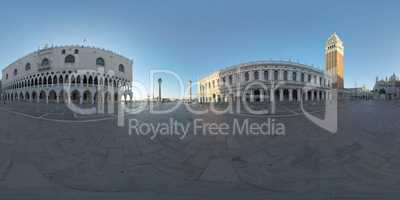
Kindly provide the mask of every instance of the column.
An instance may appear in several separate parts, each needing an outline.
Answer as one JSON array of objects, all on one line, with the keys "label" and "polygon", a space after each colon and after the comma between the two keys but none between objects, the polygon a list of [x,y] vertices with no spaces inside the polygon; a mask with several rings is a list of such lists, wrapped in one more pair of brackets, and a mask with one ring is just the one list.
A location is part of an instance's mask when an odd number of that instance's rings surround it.
[{"label": "column", "polygon": [[289,100],[290,102],[293,101],[293,89],[289,89]]},{"label": "column", "polygon": [[308,90],[306,89],[304,89],[303,92],[305,99],[305,101],[308,101]]},{"label": "column", "polygon": [[272,87],[270,90],[270,102],[274,102],[275,100],[275,91]]},{"label": "column", "polygon": [[317,101],[320,101],[320,92],[321,91],[317,90],[317,98],[316,96]]},{"label": "column", "polygon": [[259,79],[262,81],[264,81],[265,80],[263,70],[260,70],[258,71],[259,75]]},{"label": "column", "polygon": [[297,101],[301,101],[302,96],[301,91],[300,89],[297,89]]},{"label": "column", "polygon": [[295,81],[300,82],[301,82],[301,72],[299,71],[296,72],[297,74],[296,78],[297,76],[297,80]]},{"label": "column", "polygon": [[262,89],[260,89],[260,102],[264,102],[265,97],[265,93],[264,95],[265,91]]},{"label": "column", "polygon": [[245,73],[244,72],[240,72],[240,79],[239,77],[240,81],[238,82],[244,82],[245,80]]},{"label": "column", "polygon": [[268,70],[268,74],[269,78],[267,79],[270,81],[275,79],[273,79],[274,75],[274,70]]},{"label": "column", "polygon": [[314,94],[315,94],[313,89],[312,91],[311,89],[311,101],[314,101],[315,97]]},{"label": "column", "polygon": [[279,89],[280,101],[283,101],[284,99],[283,93],[283,89],[281,88]]}]

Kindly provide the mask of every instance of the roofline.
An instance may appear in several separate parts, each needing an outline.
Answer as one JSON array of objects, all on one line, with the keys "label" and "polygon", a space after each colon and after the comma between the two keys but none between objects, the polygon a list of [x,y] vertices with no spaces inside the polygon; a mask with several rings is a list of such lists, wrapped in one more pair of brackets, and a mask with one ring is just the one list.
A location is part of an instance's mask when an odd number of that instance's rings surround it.
[{"label": "roofline", "polygon": [[255,65],[270,64],[290,65],[292,65],[299,66],[305,68],[319,73],[326,74],[325,71],[319,68],[313,66],[291,61],[289,60],[275,60],[272,59],[268,60],[262,60],[247,62],[229,66],[213,72],[208,75],[203,76],[198,80],[201,80],[215,73],[236,69],[247,66]]},{"label": "roofline", "polygon": [[2,69],[2,72],[18,62],[18,61],[38,52],[48,50],[54,49],[71,48],[81,48],[94,49],[110,53],[116,56],[118,56],[128,60],[133,64],[133,59],[127,57],[122,55],[123,54],[116,53],[113,51],[107,49],[94,46],[82,45],[58,45],[60,46],[54,45],[50,46],[46,46],[42,48],[39,47],[38,49],[21,57],[17,59],[13,62]]}]

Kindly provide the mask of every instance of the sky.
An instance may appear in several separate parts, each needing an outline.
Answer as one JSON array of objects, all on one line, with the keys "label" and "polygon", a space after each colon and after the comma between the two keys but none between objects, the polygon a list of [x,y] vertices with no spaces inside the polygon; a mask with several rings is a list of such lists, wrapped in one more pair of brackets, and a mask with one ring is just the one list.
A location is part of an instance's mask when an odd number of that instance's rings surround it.
[{"label": "sky", "polygon": [[[143,84],[151,94],[150,70],[170,70],[180,76],[184,85],[189,80],[196,81],[213,71],[244,62],[269,59],[290,59],[324,69],[324,46],[327,38],[336,31],[344,42],[345,50],[345,87],[365,86],[372,88],[377,76],[384,78],[395,73],[400,75],[400,7],[400,1],[385,1],[337,0],[333,1],[309,0],[298,1],[290,0],[269,1],[265,0],[256,1],[216,0],[188,0],[174,1],[170,0],[160,1],[152,0],[140,1],[98,0],[40,1],[25,1],[15,0],[2,2],[0,9],[0,70],[16,60],[46,44],[62,45],[67,44],[75,44],[95,46],[111,50],[134,60],[133,73],[134,80]],[[163,78],[163,92],[166,97],[179,97],[178,81],[171,75],[158,75]]]}]

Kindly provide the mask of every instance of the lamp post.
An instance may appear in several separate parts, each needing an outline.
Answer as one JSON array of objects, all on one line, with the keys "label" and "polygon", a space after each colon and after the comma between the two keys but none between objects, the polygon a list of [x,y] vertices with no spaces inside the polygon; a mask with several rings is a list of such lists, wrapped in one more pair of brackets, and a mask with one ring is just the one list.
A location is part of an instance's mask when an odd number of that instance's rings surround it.
[{"label": "lamp post", "polygon": [[189,80],[189,103],[192,103],[192,82],[193,81]]},{"label": "lamp post", "polygon": [[162,80],[160,77],[158,80],[159,89],[159,93],[158,100],[160,103],[162,101],[161,90]]}]

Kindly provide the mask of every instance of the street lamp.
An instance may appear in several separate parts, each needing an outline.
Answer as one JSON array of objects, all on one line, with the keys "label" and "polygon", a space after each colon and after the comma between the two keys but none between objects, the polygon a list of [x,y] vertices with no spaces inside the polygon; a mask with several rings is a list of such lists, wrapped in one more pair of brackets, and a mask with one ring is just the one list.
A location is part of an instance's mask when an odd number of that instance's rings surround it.
[{"label": "street lamp", "polygon": [[162,79],[160,77],[158,80],[159,89],[159,93],[158,100],[160,103],[162,101],[161,90]]}]

